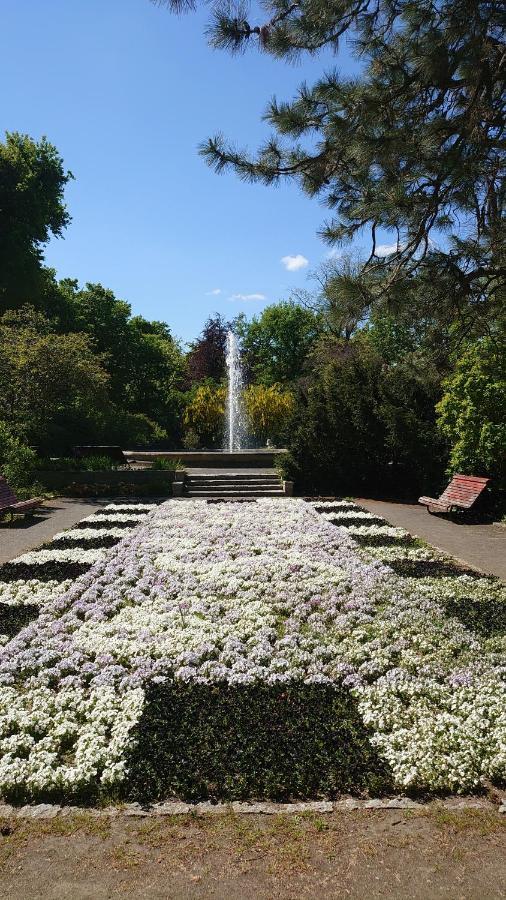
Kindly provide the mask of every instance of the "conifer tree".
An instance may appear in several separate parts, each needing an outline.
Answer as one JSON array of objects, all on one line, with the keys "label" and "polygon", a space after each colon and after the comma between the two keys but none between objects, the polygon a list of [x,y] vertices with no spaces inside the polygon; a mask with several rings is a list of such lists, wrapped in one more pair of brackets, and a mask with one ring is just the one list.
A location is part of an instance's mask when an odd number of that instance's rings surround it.
[{"label": "conifer tree", "polygon": [[[342,40],[349,38],[363,67],[357,77],[341,77],[336,70],[326,73],[313,85],[303,84],[292,102],[271,101],[265,116],[274,129],[271,137],[254,156],[238,149],[218,134],[201,146],[202,155],[218,172],[230,166],[243,179],[271,184],[284,178],[296,181],[305,192],[324,201],[332,212],[321,233],[329,243],[340,245],[369,228],[372,250],[365,269],[381,271],[376,287],[383,292],[421,268],[428,267],[431,281],[441,281],[441,296],[449,279],[457,288],[457,303],[471,303],[478,317],[488,318],[504,298],[506,266],[504,243],[504,90],[506,58],[504,5],[496,0],[263,0],[264,22],[252,22],[243,0],[231,2],[215,5],[209,39],[214,46],[239,53],[254,42],[262,52],[290,61],[327,47],[337,50]],[[392,230],[395,250],[387,257],[377,256],[377,234],[380,227]],[[192,2],[169,0],[168,4],[177,9],[192,7]]]}]

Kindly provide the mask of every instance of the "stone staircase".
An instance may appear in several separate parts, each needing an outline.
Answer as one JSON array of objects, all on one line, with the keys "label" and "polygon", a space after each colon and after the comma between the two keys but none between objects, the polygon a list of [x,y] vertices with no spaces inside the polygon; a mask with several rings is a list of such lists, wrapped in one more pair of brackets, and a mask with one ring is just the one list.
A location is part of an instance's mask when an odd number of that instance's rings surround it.
[{"label": "stone staircase", "polygon": [[284,484],[277,473],[243,473],[237,471],[212,474],[187,474],[185,478],[183,496],[191,498],[211,498],[216,497],[233,499],[240,498],[271,497],[282,497],[286,495]]}]

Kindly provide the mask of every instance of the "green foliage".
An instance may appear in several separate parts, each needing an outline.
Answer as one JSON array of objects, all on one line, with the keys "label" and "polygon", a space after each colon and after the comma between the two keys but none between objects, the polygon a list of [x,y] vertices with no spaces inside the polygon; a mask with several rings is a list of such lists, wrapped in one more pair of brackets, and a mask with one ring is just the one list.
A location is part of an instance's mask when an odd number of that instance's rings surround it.
[{"label": "green foliage", "polygon": [[211,384],[203,384],[196,388],[186,408],[184,415],[184,423],[192,432],[198,436],[199,446],[212,448],[218,446],[222,442],[224,426],[226,390],[224,387],[216,387]]},{"label": "green foliage", "polygon": [[368,790],[375,794],[389,788],[390,778],[387,766],[371,746],[368,733],[361,720],[352,697],[345,689],[328,685],[309,685],[297,682],[271,686],[263,684],[238,686],[168,683],[148,687],[143,715],[132,734],[133,746],[128,763],[128,797],[143,803],[175,796],[188,801],[205,800],[228,800],[314,798]]},{"label": "green foliage", "polygon": [[158,442],[167,440],[167,432],[152,420],[142,413],[133,413],[111,406],[105,425],[101,432],[97,432],[97,439],[102,434],[108,441],[112,441],[125,448],[145,447]]},{"label": "green foliage", "polygon": [[[178,444],[186,383],[186,364],[180,347],[174,340],[167,325],[161,322],[150,322],[139,316],[132,317],[130,305],[117,299],[113,293],[98,284],[88,284],[81,290],[75,280],[60,281],[61,291],[66,300],[66,330],[82,331],[90,336],[95,354],[99,354],[104,368],[108,374],[108,395],[111,401],[127,418],[124,429],[118,422],[119,431],[126,434],[125,443],[132,445],[167,438],[172,447]],[[152,426],[147,432],[135,427],[135,421],[128,421],[128,416],[143,416]],[[139,440],[128,436],[128,430],[139,431]]]},{"label": "green foliage", "polygon": [[44,138],[38,143],[27,136],[9,133],[0,145],[0,390],[3,417],[20,437],[47,452],[63,453],[75,443],[112,441],[131,446],[167,441],[171,446],[179,445],[187,379],[185,358],[165,323],[147,321],[140,316],[132,316],[130,306],[100,284],[88,284],[82,289],[74,279],[57,282],[53,271],[43,267],[43,245],[53,236],[60,236],[70,219],[63,202],[63,190],[71,177],[54,147]]},{"label": "green foliage", "polygon": [[29,299],[38,303],[45,290],[47,276],[42,267],[42,246],[53,236],[60,236],[70,219],[63,201],[63,191],[72,175],[64,170],[63,163],[55,147],[44,138],[37,143],[27,135],[6,132],[5,142],[0,144],[0,314],[7,309],[16,307]]},{"label": "green foliage", "polygon": [[490,476],[496,480],[498,486],[506,487],[506,355],[504,346],[489,338],[468,346],[457,361],[454,372],[444,383],[445,393],[437,407],[439,427],[451,444],[449,472]]},{"label": "green foliage", "polygon": [[84,471],[109,471],[116,470],[119,466],[118,462],[110,458],[110,456],[97,454],[84,457],[79,460],[79,468]]},{"label": "green foliage", "polygon": [[39,606],[26,604],[21,606],[16,606],[8,604],[0,603],[0,634],[12,638],[32,621],[38,617],[40,610]]},{"label": "green foliage", "polygon": [[69,440],[83,442],[99,428],[107,413],[107,386],[108,378],[99,358],[92,351],[89,338],[83,334],[57,334],[51,331],[49,321],[41,318],[41,327],[32,322],[15,321],[17,317],[7,314],[0,319],[0,392],[3,402],[3,416],[14,432],[25,436],[27,442],[48,450],[53,446],[67,443]]},{"label": "green foliage", "polygon": [[13,490],[22,496],[25,490],[30,487],[33,482],[37,461],[35,452],[16,437],[10,427],[4,422],[0,420],[0,473],[4,475]]},{"label": "green foliage", "polygon": [[151,470],[162,471],[171,471],[180,470],[184,469],[184,465],[181,460],[161,457],[154,460],[151,466]]},{"label": "green foliage", "polygon": [[490,593],[485,602],[477,601],[470,590],[468,596],[459,596],[447,599],[443,597],[442,603],[448,616],[452,616],[464,624],[469,630],[478,634],[487,639],[496,637],[500,638],[506,635],[506,603],[497,588],[501,586],[501,582],[490,581]]},{"label": "green foliage", "polygon": [[288,475],[297,482],[298,491],[322,494],[360,492],[415,492],[438,483],[444,468],[444,448],[436,430],[434,405],[440,394],[438,375],[423,361],[408,357],[404,363],[390,366],[377,352],[366,335],[360,335],[354,341],[325,343],[315,358],[315,372],[301,384],[289,448],[293,462],[287,461]]},{"label": "green foliage", "polygon": [[[89,563],[71,563],[59,560],[51,560],[37,565],[36,578],[41,581],[54,581],[61,582],[67,579],[75,579],[86,573],[89,569]],[[7,583],[14,581],[23,580],[27,581],[34,578],[34,565],[27,563],[13,563],[9,562],[0,566],[0,581]]]},{"label": "green foliage", "polygon": [[274,468],[281,478],[281,479],[290,481],[294,478],[294,474],[297,470],[297,465],[290,451],[282,454],[277,454],[274,458]]},{"label": "green foliage", "polygon": [[293,395],[290,391],[283,390],[280,385],[274,384],[268,387],[261,385],[250,385],[244,392],[244,405],[248,426],[248,433],[255,437],[261,445],[265,445],[268,439],[276,446],[286,437],[290,422],[294,413],[295,403]]},{"label": "green foliage", "polygon": [[249,322],[242,317],[235,325],[241,337],[244,360],[254,382],[269,386],[278,383],[285,383],[294,381],[301,376],[308,355],[321,331],[321,323],[314,312],[296,303],[290,302],[281,302],[265,308],[260,315]]},{"label": "green foliage", "polygon": [[183,448],[187,450],[193,450],[198,449],[200,441],[198,433],[193,428],[187,427],[184,432],[182,442]]}]

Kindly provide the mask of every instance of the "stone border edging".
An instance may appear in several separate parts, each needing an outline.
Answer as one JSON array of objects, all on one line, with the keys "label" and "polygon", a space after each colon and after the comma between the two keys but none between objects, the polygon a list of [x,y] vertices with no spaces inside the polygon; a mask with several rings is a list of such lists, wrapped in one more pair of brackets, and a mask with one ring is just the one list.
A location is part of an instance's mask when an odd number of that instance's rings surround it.
[{"label": "stone border edging", "polygon": [[351,798],[335,801],[320,801],[287,803],[263,802],[233,802],[229,804],[204,802],[193,804],[176,801],[161,802],[146,808],[137,803],[133,803],[115,807],[93,808],[47,804],[28,805],[17,807],[0,803],[0,818],[39,819],[50,819],[82,814],[94,817],[108,818],[159,818],[168,816],[193,814],[199,816],[222,814],[231,812],[241,814],[285,815],[307,813],[329,813],[343,811],[368,810],[424,810],[432,806],[452,810],[482,809],[506,814],[506,802],[504,798],[499,806],[490,800],[477,798],[451,798],[447,800],[424,803],[402,797],[363,800]]}]

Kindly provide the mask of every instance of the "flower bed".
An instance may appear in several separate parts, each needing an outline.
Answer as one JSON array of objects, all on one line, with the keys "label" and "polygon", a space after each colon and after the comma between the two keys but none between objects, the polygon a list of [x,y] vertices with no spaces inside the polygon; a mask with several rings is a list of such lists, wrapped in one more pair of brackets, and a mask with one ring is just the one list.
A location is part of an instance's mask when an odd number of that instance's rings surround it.
[{"label": "flower bed", "polygon": [[[488,779],[502,780],[506,769],[506,710],[500,624],[490,637],[456,615],[464,594],[482,619],[490,602],[501,611],[505,592],[497,582],[464,575],[455,567],[438,592],[438,579],[396,576],[389,564],[393,553],[397,562],[451,564],[385,525],[367,524],[367,515],[352,504],[267,499],[245,504],[208,504],[204,501],[171,501],[149,510],[131,531],[114,532],[116,522],[131,509],[105,510],[97,529],[108,526],[118,542],[112,549],[89,550],[84,527],[82,548],[37,552],[55,554],[61,566],[75,564],[73,553],[99,554],[87,572],[54,593],[37,575],[46,563],[31,563],[35,597],[41,597],[39,616],[0,649],[0,793],[13,798],[88,797],[114,792],[145,800],[171,795],[225,798],[311,796],[378,789],[468,790]],[[30,604],[25,563],[14,563],[5,582],[0,568],[0,602]],[[358,545],[348,532],[357,527],[399,542],[400,546]],[[19,588],[11,576],[17,565],[23,575]]]}]

